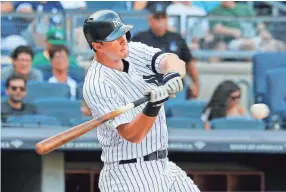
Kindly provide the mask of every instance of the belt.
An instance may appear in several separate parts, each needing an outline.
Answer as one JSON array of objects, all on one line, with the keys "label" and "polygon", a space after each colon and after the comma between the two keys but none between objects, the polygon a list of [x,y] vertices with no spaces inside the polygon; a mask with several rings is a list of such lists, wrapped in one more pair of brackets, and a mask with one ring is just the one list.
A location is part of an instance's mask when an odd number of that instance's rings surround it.
[{"label": "belt", "polygon": [[[163,159],[167,157],[167,150],[164,150],[160,151],[156,151],[149,154],[143,157],[144,161],[150,161],[154,160]],[[137,158],[133,158],[135,159],[123,160],[119,161],[119,165],[120,164],[136,163],[137,162]]]}]

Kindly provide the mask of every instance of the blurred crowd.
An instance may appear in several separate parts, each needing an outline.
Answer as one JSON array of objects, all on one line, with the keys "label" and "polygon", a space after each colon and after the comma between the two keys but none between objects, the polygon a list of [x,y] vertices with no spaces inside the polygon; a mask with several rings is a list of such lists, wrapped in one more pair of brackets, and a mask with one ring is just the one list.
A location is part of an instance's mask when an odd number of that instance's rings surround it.
[{"label": "blurred crowd", "polygon": [[[10,52],[6,55],[11,59],[11,65],[5,65],[5,59],[1,59],[2,68],[1,73],[2,84],[5,89],[2,94],[2,104],[1,111],[2,121],[6,121],[9,116],[19,116],[29,114],[40,114],[32,103],[26,102],[24,98],[28,95],[27,88],[27,83],[31,81],[66,84],[69,88],[69,100],[82,100],[81,110],[83,116],[91,116],[91,112],[77,91],[84,79],[78,80],[70,73],[70,68],[81,68],[80,63],[71,51],[71,47],[68,41],[70,21],[56,14],[72,10],[77,11],[88,9],[90,2],[80,1],[71,2],[63,1],[40,1],[36,2],[26,1],[13,2],[1,1],[1,13],[17,13],[26,14],[26,17],[17,17],[1,16],[1,26],[2,50]],[[236,20],[207,20],[204,16],[242,17],[254,18],[257,14],[255,9],[242,2],[228,1],[216,1],[210,2],[194,1],[171,1],[167,2],[143,1],[136,1],[132,2],[122,2],[127,11],[148,11],[148,29],[137,33],[133,35],[132,41],[139,41],[166,51],[175,53],[186,62],[187,73],[193,82],[187,87],[186,100],[197,99],[200,90],[199,77],[196,67],[197,58],[193,56],[192,51],[207,49],[222,51],[228,50],[237,51],[243,50],[274,51],[286,50],[286,44],[282,36],[275,37],[269,29],[269,25],[264,22],[243,22]],[[247,111],[240,105],[241,91],[238,85],[231,81],[227,80],[218,85],[209,101],[203,110],[201,118],[205,129],[210,129],[209,122],[214,119],[231,116],[248,116]],[[77,26],[74,30],[76,37],[74,41],[78,47],[84,50],[90,50],[85,41],[81,26]],[[47,13],[52,15],[39,18],[35,18],[34,13]],[[46,67],[50,68],[51,74],[46,78],[43,71]],[[221,58],[211,57],[209,61],[220,62]],[[171,15],[179,15],[181,20],[177,20]],[[108,3],[106,2],[93,2],[95,7],[97,3]],[[197,18],[187,18],[193,15]],[[178,29],[178,22],[181,27]],[[38,46],[42,49],[37,50]]]}]

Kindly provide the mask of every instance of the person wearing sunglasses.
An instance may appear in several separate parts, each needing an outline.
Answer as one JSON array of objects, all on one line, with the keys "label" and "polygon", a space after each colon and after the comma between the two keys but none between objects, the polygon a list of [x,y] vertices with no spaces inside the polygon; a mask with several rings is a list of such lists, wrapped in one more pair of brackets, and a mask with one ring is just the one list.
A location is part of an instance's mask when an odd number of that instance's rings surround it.
[{"label": "person wearing sunglasses", "polygon": [[2,101],[1,104],[1,116],[2,122],[5,122],[9,116],[18,116],[34,114],[38,114],[37,108],[32,104],[28,103],[24,103],[23,100],[27,93],[26,88],[26,84],[27,82],[25,78],[19,75],[16,74],[9,77],[6,82],[6,95],[8,96],[7,100]]},{"label": "person wearing sunglasses", "polygon": [[210,100],[206,106],[203,111],[202,120],[205,124],[205,129],[210,129],[209,122],[214,119],[232,116],[245,116],[246,112],[244,108],[240,105],[241,91],[240,87],[235,83],[234,82],[229,80],[224,80],[226,81],[221,82],[216,88]]},{"label": "person wearing sunglasses", "polygon": [[157,2],[159,3],[153,4],[148,9],[149,14],[148,19],[150,29],[149,30],[138,33],[130,40],[136,42],[140,42],[159,49],[164,52],[175,53],[182,60],[186,63],[186,71],[188,75],[191,79],[193,83],[189,85],[186,97],[188,99],[197,98],[199,93],[199,87],[200,89],[199,83],[198,72],[195,64],[196,60],[192,55],[185,41],[179,33],[173,32],[170,31],[168,25],[167,4]]}]

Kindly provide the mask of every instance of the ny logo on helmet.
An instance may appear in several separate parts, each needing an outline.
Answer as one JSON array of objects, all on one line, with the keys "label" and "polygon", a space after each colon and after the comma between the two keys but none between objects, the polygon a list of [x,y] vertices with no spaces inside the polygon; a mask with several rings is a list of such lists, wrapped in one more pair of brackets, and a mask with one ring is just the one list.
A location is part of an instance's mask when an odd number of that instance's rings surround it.
[{"label": "ny logo on helmet", "polygon": [[112,20],[114,27],[120,26],[121,24],[120,20],[117,18],[115,18]]}]

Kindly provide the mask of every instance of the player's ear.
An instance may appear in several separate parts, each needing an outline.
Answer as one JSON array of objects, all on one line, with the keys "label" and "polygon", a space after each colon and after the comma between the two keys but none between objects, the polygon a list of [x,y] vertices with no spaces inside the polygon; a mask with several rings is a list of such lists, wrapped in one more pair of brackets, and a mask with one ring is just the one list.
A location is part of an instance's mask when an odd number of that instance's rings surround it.
[{"label": "player's ear", "polygon": [[98,51],[102,50],[103,44],[104,43],[97,43],[93,42],[92,44],[93,50],[94,48],[97,52]]}]

